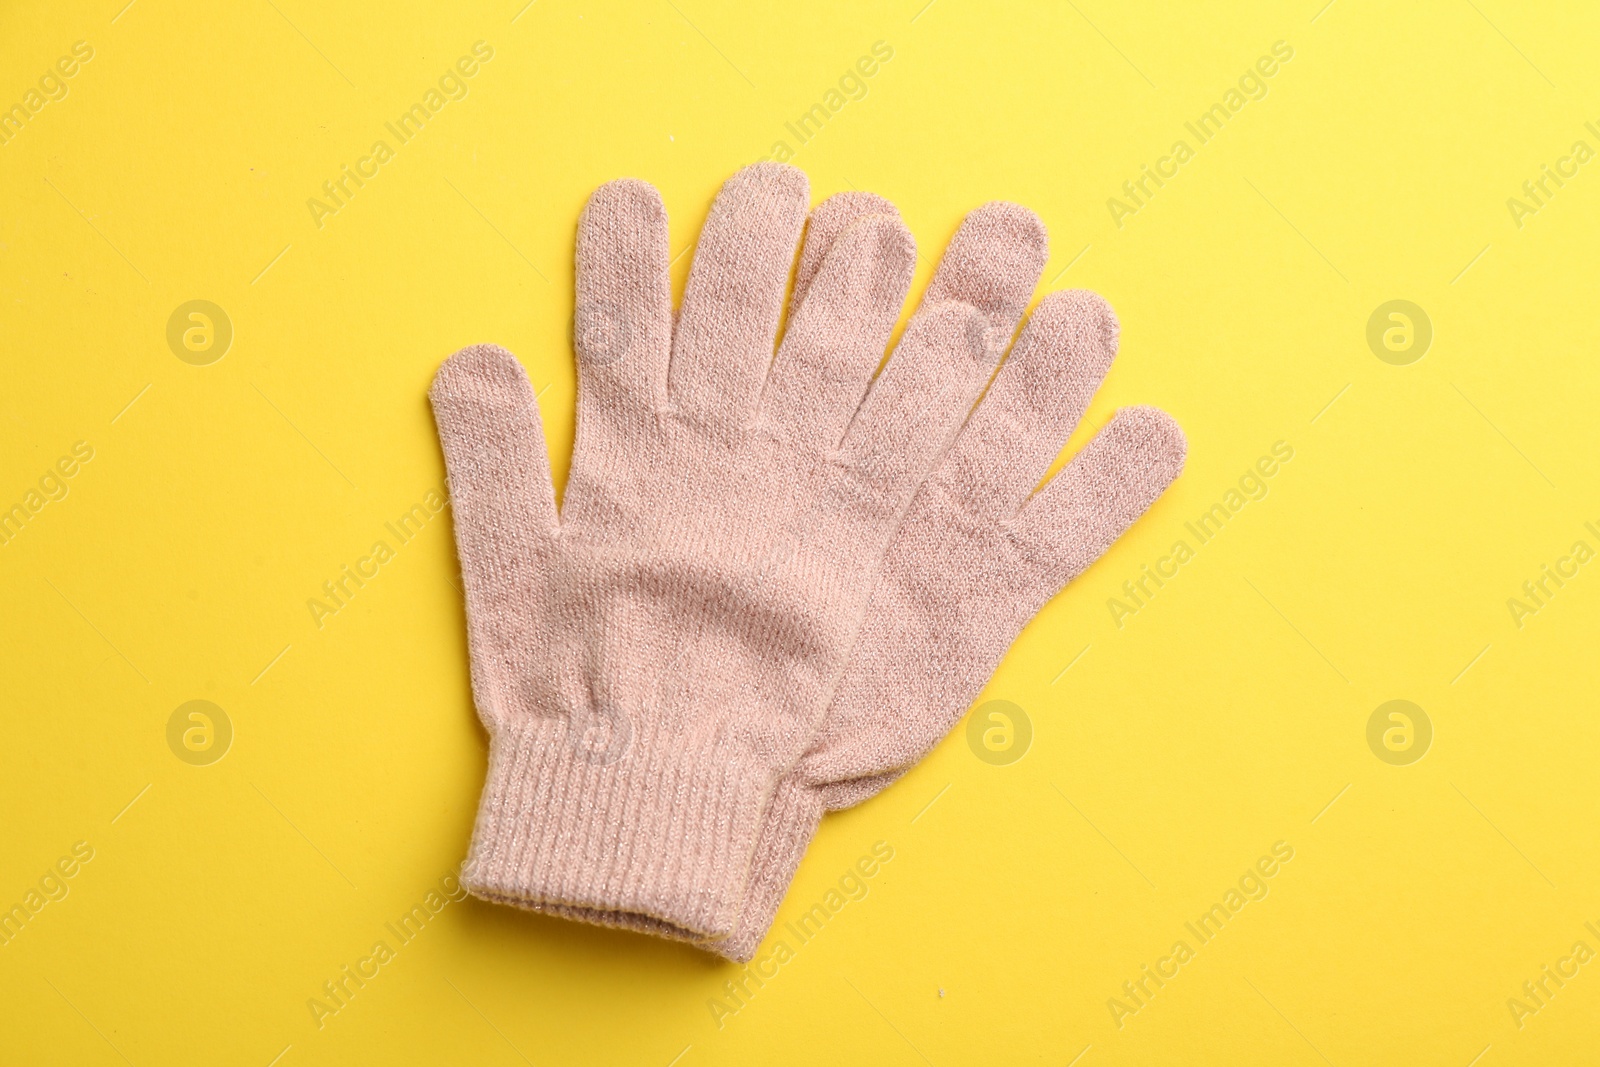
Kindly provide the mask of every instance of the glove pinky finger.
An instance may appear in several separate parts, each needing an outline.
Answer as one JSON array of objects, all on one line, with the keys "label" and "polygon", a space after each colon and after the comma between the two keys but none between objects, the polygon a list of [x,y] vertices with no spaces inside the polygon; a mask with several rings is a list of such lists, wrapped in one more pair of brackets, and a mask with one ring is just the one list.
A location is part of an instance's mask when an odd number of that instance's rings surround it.
[{"label": "glove pinky finger", "polygon": [[1088,568],[1152,505],[1183,470],[1187,446],[1183,432],[1171,416],[1153,407],[1130,407],[1119,410],[1105,427],[1023,507],[1011,524],[1011,533],[1025,560],[1031,560],[1045,600]]}]

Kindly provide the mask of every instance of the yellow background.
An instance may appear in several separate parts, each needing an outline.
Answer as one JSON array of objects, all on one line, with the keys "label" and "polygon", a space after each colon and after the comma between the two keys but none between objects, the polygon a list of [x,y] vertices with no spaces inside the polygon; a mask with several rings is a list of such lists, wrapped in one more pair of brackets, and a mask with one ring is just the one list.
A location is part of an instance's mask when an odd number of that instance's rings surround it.
[{"label": "yellow background", "polygon": [[[745,4],[401,3],[354,10],[296,0],[212,4],[8,3],[0,17],[0,105],[18,101],[79,40],[95,54],[0,152],[1,507],[17,503],[78,440],[95,455],[0,553],[4,752],[0,905],[14,904],[79,840],[95,855],[0,953],[0,1062],[23,1064],[671,1063],[1578,1064],[1597,1059],[1600,963],[1590,962],[1520,1028],[1506,1002],[1600,926],[1595,639],[1600,632],[1600,564],[1589,563],[1519,628],[1506,601],[1600,522],[1593,317],[1600,164],[1587,164],[1519,227],[1506,203],[1600,120],[1600,10],[1486,0],[1203,5],[896,3]],[[468,342],[496,341],[520,355],[541,394],[559,484],[570,452],[574,388],[570,332],[574,220],[593,187],[624,174],[656,183],[672,215],[674,254],[689,250],[719,182],[772,147],[879,40],[894,55],[797,155],[814,197],[862,187],[892,198],[920,241],[920,286],[965,211],[991,198],[1030,205],[1053,235],[1046,285],[1097,289],[1119,310],[1123,352],[1074,445],[1122,404],[1157,403],[1179,418],[1191,443],[1186,474],[1145,519],[1022,635],[985,694],[1022,705],[1035,728],[1030,751],[1004,767],[976,759],[962,728],[885,796],[825,822],[779,921],[793,920],[879,840],[896,856],[780,973],[718,1024],[709,1005],[740,970],[689,948],[468,902],[452,903],[320,1029],[306,1004],[463,858],[486,755],[470,702],[463,615],[447,511],[319,630],[305,603],[444,477],[425,391],[440,360]],[[1295,458],[1138,613],[1116,627],[1106,604],[1280,440]],[[495,54],[428,126],[319,229],[306,205],[480,39]],[[1279,840],[1295,850],[1270,885],[1120,1028],[1107,1005]],[[1115,223],[1106,205],[1279,40],[1294,56],[1138,213]],[[1367,718],[1390,699],[1415,701],[1433,724],[1432,750],[1410,766],[1387,765],[1366,744]],[[1367,318],[1389,299],[1413,300],[1433,323],[1432,348],[1410,366],[1382,363],[1366,343]],[[236,335],[221,361],[193,367],[168,349],[168,316],[194,298],[224,308]],[[187,765],[166,744],[173,709],[200,698],[224,708],[235,737],[219,763]]]}]

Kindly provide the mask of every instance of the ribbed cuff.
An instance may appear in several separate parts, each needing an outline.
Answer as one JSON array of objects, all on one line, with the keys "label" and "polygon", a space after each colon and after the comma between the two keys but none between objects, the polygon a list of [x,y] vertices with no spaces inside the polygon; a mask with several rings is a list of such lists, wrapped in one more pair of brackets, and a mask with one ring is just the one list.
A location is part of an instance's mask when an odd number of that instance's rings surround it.
[{"label": "ribbed cuff", "polygon": [[622,750],[596,753],[569,731],[566,719],[550,718],[496,732],[492,737],[489,770],[462,884],[475,895],[543,910],[578,908],[637,914],[671,924],[701,938],[724,938],[734,929],[771,782],[766,768],[736,763],[709,744],[686,744],[683,738],[640,732],[622,739]]},{"label": "ribbed cuff", "polygon": [[481,898],[555,917],[597,926],[653,935],[664,939],[691,943],[697,945],[702,944],[702,936],[646,915],[627,912],[605,911],[561,905],[536,905],[514,898],[479,892]]},{"label": "ribbed cuff", "polygon": [[780,781],[765,812],[749,872],[740,915],[732,935],[716,940],[645,914],[537,903],[498,893],[474,890],[480,897],[580,922],[653,935],[671,940],[688,941],[705,950],[737,962],[749,963],[768,933],[807,848],[816,831],[826,806],[821,791],[790,777]]},{"label": "ribbed cuff", "polygon": [[731,935],[723,939],[701,941],[701,947],[741,963],[749,963],[766,936],[820,822],[824,807],[821,790],[804,783],[794,774],[779,781],[764,817],[751,866],[738,924]]}]

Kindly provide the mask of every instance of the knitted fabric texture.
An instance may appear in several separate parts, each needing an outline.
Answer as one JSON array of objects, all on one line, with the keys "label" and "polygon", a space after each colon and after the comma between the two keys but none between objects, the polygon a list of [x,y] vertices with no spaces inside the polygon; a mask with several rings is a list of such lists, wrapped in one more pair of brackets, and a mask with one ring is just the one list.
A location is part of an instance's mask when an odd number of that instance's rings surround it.
[{"label": "knitted fabric texture", "polygon": [[[567,917],[695,941],[734,960],[749,961],[769,928],[824,811],[848,807],[878,793],[934,747],[980,692],[1017,635],[1042,606],[1106,550],[1162,493],[1183,468],[1187,443],[1175,422],[1155,408],[1124,408],[1039,492],[1034,491],[1077,424],[1115,356],[1120,327],[1108,304],[1090,292],[1062,292],[1045,297],[951,450],[920,490],[890,548],[843,680],[817,737],[794,771],[779,784],[758,839],[739,923],[728,938],[708,940],[646,916],[551,908]],[[810,262],[820,262],[854,218],[893,211],[884,201],[846,193],[827,201],[814,212],[796,284],[796,302],[803,306]],[[987,227],[1003,206],[992,205],[970,216],[940,268],[941,275],[993,244],[973,235]],[[1010,334],[1039,273],[1012,275],[1027,288],[1001,305],[991,325]],[[1015,233],[1023,209],[1004,206]]]},{"label": "knitted fabric texture", "polygon": [[[792,167],[759,163],[730,178],[714,201],[698,244],[682,308],[675,322],[670,301],[666,215],[655,189],[639,181],[615,181],[595,192],[579,221],[576,266],[579,401],[573,467],[558,515],[536,399],[524,370],[507,351],[488,345],[465,348],[443,364],[430,391],[447,467],[466,596],[474,701],[491,738],[490,762],[463,883],[489,899],[643,916],[704,939],[726,938],[737,926],[748,872],[774,787],[809,748],[844,670],[885,550],[921,481],[946,451],[992,371],[1033,280],[1018,291],[1005,243],[938,278],[882,373],[873,378],[908,290],[915,254],[910,234],[894,214],[866,213],[841,229],[812,272],[775,358],[773,341],[808,203],[805,177]],[[1008,235],[1017,213],[994,211],[991,229]]]}]

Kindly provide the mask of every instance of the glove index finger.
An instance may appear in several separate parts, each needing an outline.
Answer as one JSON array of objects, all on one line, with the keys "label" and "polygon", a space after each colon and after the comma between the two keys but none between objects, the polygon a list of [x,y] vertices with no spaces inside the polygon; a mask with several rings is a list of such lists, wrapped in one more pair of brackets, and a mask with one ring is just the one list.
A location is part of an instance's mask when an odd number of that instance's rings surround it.
[{"label": "glove index finger", "polygon": [[575,255],[576,297],[573,325],[573,342],[578,357],[580,425],[598,418],[614,423],[650,417],[665,406],[667,365],[672,327],[667,216],[658,191],[647,182],[621,178],[601,186],[591,196],[579,219]]}]

